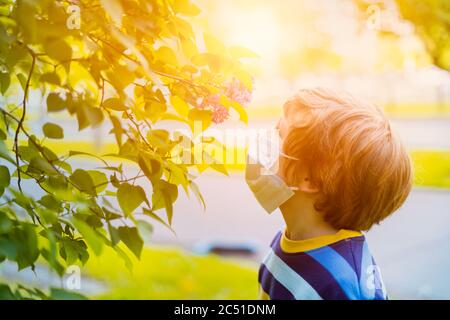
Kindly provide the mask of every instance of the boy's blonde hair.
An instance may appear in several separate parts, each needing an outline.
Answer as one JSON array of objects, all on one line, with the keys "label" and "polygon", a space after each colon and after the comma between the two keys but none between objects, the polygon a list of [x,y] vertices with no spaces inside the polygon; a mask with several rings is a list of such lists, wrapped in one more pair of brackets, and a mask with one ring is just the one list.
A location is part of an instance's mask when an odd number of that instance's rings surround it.
[{"label": "boy's blonde hair", "polygon": [[282,163],[280,169],[288,184],[294,186],[300,182],[299,172],[307,172],[311,183],[320,190],[315,206],[316,210],[322,212],[325,220],[337,229],[367,230],[384,219],[400,207],[406,199],[412,187],[412,166],[410,158],[398,136],[392,130],[388,120],[381,110],[370,104],[361,101],[346,93],[323,88],[309,90],[302,90],[284,104],[283,113],[290,126],[282,147],[285,154],[301,160],[285,159]]}]

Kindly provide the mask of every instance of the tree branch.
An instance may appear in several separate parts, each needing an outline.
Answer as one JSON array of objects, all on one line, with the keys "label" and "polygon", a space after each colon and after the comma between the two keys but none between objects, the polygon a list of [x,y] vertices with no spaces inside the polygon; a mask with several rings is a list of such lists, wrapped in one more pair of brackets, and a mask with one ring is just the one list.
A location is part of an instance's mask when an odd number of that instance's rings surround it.
[{"label": "tree branch", "polygon": [[25,119],[27,110],[27,105],[28,95],[31,79],[33,74],[36,61],[36,56],[30,49],[29,51],[32,57],[32,63],[29,72],[26,84],[24,90],[24,95],[22,105],[23,111],[20,119],[19,119],[17,127],[15,133],[14,142],[14,146],[16,162],[18,177],[18,188],[22,193],[21,180],[20,165],[19,161],[18,144],[18,139],[20,131],[23,127],[23,123]]}]

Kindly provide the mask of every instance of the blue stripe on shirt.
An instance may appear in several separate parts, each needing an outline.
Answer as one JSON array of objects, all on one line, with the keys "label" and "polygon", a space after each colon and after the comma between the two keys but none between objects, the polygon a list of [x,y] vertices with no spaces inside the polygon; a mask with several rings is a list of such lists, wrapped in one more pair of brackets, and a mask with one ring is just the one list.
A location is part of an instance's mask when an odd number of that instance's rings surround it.
[{"label": "blue stripe on shirt", "polygon": [[349,264],[342,256],[329,246],[325,246],[318,249],[305,252],[316,260],[326,269],[331,273],[336,281],[345,293],[348,299],[359,299],[360,297],[358,285],[358,281],[356,273],[352,267]]},{"label": "blue stripe on shirt", "polygon": [[313,258],[305,253],[293,254],[284,253],[279,244],[273,246],[273,250],[281,260],[289,266],[306,281],[318,292],[319,292],[322,299],[329,300],[344,300],[348,299],[346,294],[335,280],[332,274]]},{"label": "blue stripe on shirt", "polygon": [[295,300],[295,298],[290,291],[287,290],[282,284],[277,281],[266,267],[263,264],[260,269],[260,275],[259,273],[261,287],[264,291],[271,299],[276,300]]},{"label": "blue stripe on shirt", "polygon": [[302,299],[311,300],[321,300],[321,297],[311,285],[279,258],[271,248],[268,255],[265,260],[264,265],[270,272],[276,280],[280,283],[298,300]]}]

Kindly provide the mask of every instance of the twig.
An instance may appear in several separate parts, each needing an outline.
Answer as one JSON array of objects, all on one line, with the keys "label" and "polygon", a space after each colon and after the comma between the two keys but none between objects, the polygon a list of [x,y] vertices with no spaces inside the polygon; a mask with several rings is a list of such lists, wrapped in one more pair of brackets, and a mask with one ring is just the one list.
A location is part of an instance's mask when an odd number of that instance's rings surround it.
[{"label": "twig", "polygon": [[[96,43],[101,42],[102,42],[113,49],[114,50],[127,59],[139,65],[141,65],[140,61],[137,60],[129,55],[126,54],[122,51],[118,49],[110,43],[107,41],[101,38],[88,34],[87,36],[93,41]],[[182,82],[183,82],[190,85],[194,87],[200,88],[204,90],[208,90],[203,85],[197,84],[187,79],[170,74],[156,70],[151,70],[153,73]]]},{"label": "twig", "polygon": [[136,130],[143,141],[149,148],[150,150],[154,151],[154,148],[153,148],[142,134],[138,123],[129,115],[127,111],[124,112],[128,118],[134,125],[136,129]]},{"label": "twig", "polygon": [[[141,178],[145,177],[145,175],[136,175],[138,176],[134,176],[134,177],[118,181],[121,183],[127,182]],[[93,187],[96,188],[97,188],[107,184],[111,182],[112,181],[105,181],[107,182],[103,182],[98,184]]]},{"label": "twig", "polygon": [[29,51],[32,57],[32,63],[29,72],[27,81],[24,90],[24,95],[22,105],[23,111],[20,119],[19,119],[17,128],[15,132],[14,142],[15,156],[16,160],[16,164],[18,171],[18,188],[22,193],[21,180],[20,165],[19,161],[18,144],[18,139],[20,131],[23,127],[23,123],[25,119],[26,115],[27,107],[27,102],[30,83],[34,70],[36,59],[36,57],[30,49]]}]

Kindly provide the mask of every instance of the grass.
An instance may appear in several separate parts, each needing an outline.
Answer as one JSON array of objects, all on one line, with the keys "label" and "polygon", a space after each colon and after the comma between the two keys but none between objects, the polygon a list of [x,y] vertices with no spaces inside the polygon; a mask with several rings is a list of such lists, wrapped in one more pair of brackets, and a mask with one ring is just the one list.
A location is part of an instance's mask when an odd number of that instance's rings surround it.
[{"label": "grass", "polygon": [[413,151],[411,154],[414,164],[415,186],[444,188],[450,188],[450,151]]},{"label": "grass", "polygon": [[415,118],[419,119],[426,118],[446,118],[450,117],[450,103],[446,102],[441,104],[412,103],[401,103],[395,104],[391,103],[383,106],[384,111],[391,117],[408,118]]},{"label": "grass", "polygon": [[90,260],[85,267],[90,276],[105,282],[109,287],[109,291],[92,298],[105,299],[257,299],[257,276],[256,265],[243,265],[236,262],[213,255],[199,256],[188,254],[179,249],[171,249],[159,247],[146,247],[142,253],[141,260],[133,259],[133,267],[131,273],[125,266],[123,262],[116,253],[110,250],[105,252],[100,256]]}]

